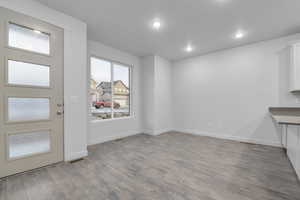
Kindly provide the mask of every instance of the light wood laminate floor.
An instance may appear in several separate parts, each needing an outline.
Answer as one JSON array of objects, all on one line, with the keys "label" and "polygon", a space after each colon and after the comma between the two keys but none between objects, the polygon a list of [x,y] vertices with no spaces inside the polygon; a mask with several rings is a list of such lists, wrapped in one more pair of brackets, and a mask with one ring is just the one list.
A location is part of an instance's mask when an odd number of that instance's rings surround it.
[{"label": "light wood laminate floor", "polygon": [[295,174],[287,158],[282,149],[268,146],[246,144],[237,142],[178,133],[167,133],[159,136],[136,135],[117,141],[96,145],[89,147],[89,155],[85,160],[74,163],[63,163],[3,179],[0,183],[0,200],[62,200],[66,199],[75,200],[177,200],[300,200],[300,186]]}]

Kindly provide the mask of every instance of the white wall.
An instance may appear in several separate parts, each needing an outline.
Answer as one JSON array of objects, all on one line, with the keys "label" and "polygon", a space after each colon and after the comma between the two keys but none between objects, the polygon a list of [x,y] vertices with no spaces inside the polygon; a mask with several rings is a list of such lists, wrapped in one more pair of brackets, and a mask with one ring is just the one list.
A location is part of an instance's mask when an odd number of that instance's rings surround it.
[{"label": "white wall", "polygon": [[[88,53],[101,57],[133,65],[133,117],[129,119],[122,119],[99,122],[89,122],[89,129],[87,134],[88,125],[87,92],[88,85],[87,60],[86,56],[87,48],[86,24],[78,20],[44,6],[32,0],[0,0],[0,6],[9,8],[16,11],[42,20],[60,27],[64,29],[64,52],[65,132],[65,160],[72,160],[87,155],[86,143],[93,144],[143,132],[146,129],[156,134],[173,129],[181,131],[247,141],[266,144],[278,145],[279,137],[274,123],[269,116],[267,108],[271,106],[298,106],[295,95],[288,93],[288,73],[287,68],[289,55],[286,48],[289,41],[300,39],[300,35],[296,35],[279,39],[227,50],[176,62],[171,66],[170,62],[158,56],[148,56],[142,67],[139,58],[90,40],[88,44]],[[143,68],[150,65],[150,68]]]},{"label": "white wall", "polygon": [[87,61],[86,59],[87,45],[86,24],[76,19],[54,10],[32,0],[0,0],[0,6],[28,15],[60,27],[64,29],[64,102],[65,106],[64,127],[64,142],[65,160],[73,160],[87,155],[87,144],[86,140],[87,128],[87,108],[86,110],[87,101],[86,97],[87,91],[86,85],[87,81],[86,76],[86,65]]},{"label": "white wall", "polygon": [[155,134],[158,134],[172,130],[172,82],[171,84],[172,78],[172,68],[171,64],[168,60],[158,56],[155,56],[155,67],[154,74],[155,72],[154,83],[154,97],[155,95],[154,102],[154,107],[155,115],[154,113],[155,125],[155,131],[154,129]]},{"label": "white wall", "polygon": [[[115,61],[130,65],[133,65],[132,84],[132,89],[131,87],[132,94],[131,107],[133,115],[129,118],[119,119],[115,119],[100,121],[90,121],[88,140],[89,145],[100,143],[111,140],[124,137],[126,136],[138,134],[142,132],[142,122],[141,99],[141,80],[141,70],[140,61],[139,57],[134,56],[110,47],[104,45],[98,42],[88,41],[88,56],[97,56],[101,58]],[[85,85],[89,83],[90,82],[86,82]]]},{"label": "white wall", "polygon": [[279,134],[274,123],[270,117],[268,111],[268,107],[273,106],[287,106],[300,105],[296,101],[296,97],[288,92],[288,54],[287,47],[289,42],[300,38],[299,34],[288,37],[227,50],[184,60],[174,63],[172,74],[173,82],[173,106],[174,126],[175,130],[191,133],[258,143],[274,145],[279,145]]},{"label": "white wall", "polygon": [[142,58],[142,89],[143,87],[142,96],[143,104],[142,108],[143,114],[143,127],[144,131],[143,132],[150,134],[154,132],[155,126],[154,127],[155,122],[154,117],[154,111],[155,113],[154,106],[154,72],[155,60],[154,56],[148,56]]},{"label": "white wall", "polygon": [[171,110],[172,106],[172,89],[171,82],[172,68],[171,64],[168,60],[158,56],[148,56],[142,58],[142,67],[143,71],[142,75],[143,83],[143,95],[144,127],[144,132],[148,134],[154,135],[158,135],[164,132],[172,130],[172,114]]}]

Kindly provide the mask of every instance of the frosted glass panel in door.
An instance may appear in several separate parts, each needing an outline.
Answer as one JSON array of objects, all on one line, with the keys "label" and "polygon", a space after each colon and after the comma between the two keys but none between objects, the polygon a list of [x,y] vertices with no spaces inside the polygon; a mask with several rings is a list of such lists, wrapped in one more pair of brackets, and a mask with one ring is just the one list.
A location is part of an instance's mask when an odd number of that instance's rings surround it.
[{"label": "frosted glass panel in door", "polygon": [[49,75],[49,66],[40,65],[22,62],[10,60],[8,60],[8,84],[14,84],[28,86],[37,86],[48,87],[50,86]]},{"label": "frosted glass panel in door", "polygon": [[42,32],[38,30],[35,30],[22,26],[11,23],[9,23],[8,44],[9,46],[39,53],[49,55],[50,53],[50,35]]},{"label": "frosted glass panel in door", "polygon": [[50,151],[50,135],[49,131],[37,131],[33,132],[15,134],[12,134],[8,136],[9,155],[9,159],[12,159],[31,155],[36,154],[48,152]]},{"label": "frosted glass panel in door", "polygon": [[8,120],[9,122],[22,121],[45,120],[49,119],[50,115],[50,105],[49,98],[27,98],[9,97],[8,100]]}]

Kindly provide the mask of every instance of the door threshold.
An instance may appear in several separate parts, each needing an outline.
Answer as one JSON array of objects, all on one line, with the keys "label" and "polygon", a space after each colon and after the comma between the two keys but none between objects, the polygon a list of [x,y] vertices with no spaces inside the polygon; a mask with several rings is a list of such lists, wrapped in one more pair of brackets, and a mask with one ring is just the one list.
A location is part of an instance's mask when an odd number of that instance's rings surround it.
[{"label": "door threshold", "polygon": [[54,167],[58,165],[59,164],[64,163],[64,161],[60,161],[60,162],[55,163],[44,166],[30,170],[29,170],[22,172],[7,176],[0,178],[0,181],[4,181],[3,180],[11,177],[18,176],[32,172],[34,172],[45,168]]}]

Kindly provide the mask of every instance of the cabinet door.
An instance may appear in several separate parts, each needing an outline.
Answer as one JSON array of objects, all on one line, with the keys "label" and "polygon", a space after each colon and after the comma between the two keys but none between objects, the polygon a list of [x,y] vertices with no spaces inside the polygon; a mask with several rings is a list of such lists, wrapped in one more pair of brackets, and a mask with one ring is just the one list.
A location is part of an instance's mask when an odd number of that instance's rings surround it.
[{"label": "cabinet door", "polygon": [[298,136],[297,140],[296,153],[296,172],[298,176],[298,177],[300,181],[300,126],[298,130],[298,135],[296,136]]},{"label": "cabinet door", "polygon": [[299,157],[300,156],[299,151],[299,136],[298,126],[289,125],[287,128],[287,153],[290,160],[295,170],[298,171],[297,169],[299,168],[299,162],[297,157]]},{"label": "cabinet door", "polygon": [[291,45],[290,54],[290,91],[291,92],[300,91],[300,81],[299,77],[300,67],[300,43],[298,43]]}]

